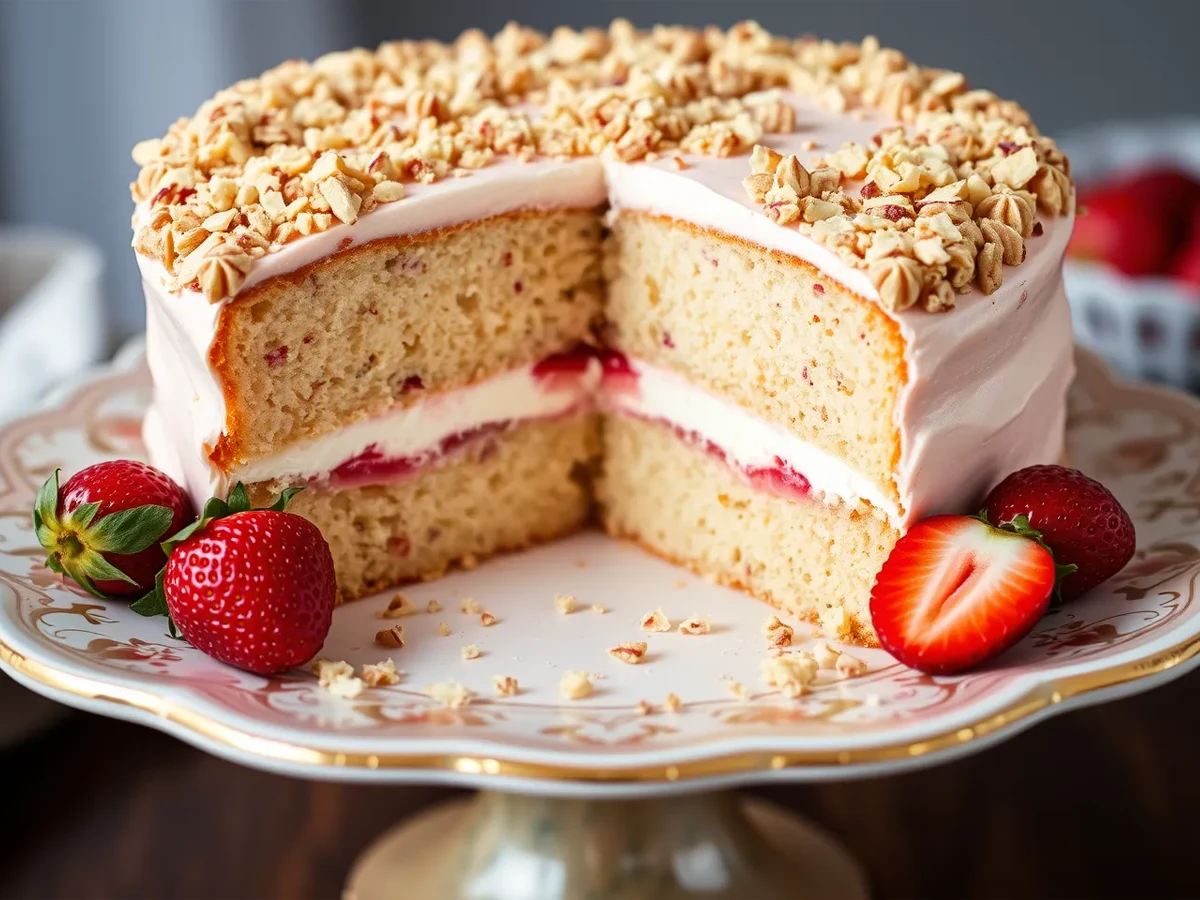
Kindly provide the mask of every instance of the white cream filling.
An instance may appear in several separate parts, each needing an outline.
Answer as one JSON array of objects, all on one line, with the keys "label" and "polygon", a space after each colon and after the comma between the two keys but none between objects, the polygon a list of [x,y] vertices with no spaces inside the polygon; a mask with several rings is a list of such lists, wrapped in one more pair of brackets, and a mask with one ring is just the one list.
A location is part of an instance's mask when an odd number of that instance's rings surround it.
[{"label": "white cream filling", "polygon": [[719,398],[674,372],[631,358],[630,365],[638,377],[638,391],[612,391],[602,398],[606,407],[643,418],[661,420],[683,431],[696,434],[720,448],[730,463],[743,469],[771,468],[784,463],[809,481],[813,495],[829,504],[840,502],[850,504],[865,501],[882,511],[898,526],[901,519],[897,504],[868,478],[841,459],[804,440],[784,427],[761,418],[738,404]]},{"label": "white cream filling", "polygon": [[228,474],[227,484],[284,478],[300,480],[319,479],[369,448],[386,459],[430,457],[442,442],[459,434],[506,423],[551,418],[588,407],[595,400],[600,408],[664,423],[719,446],[731,466],[742,469],[772,468],[784,463],[809,481],[814,497],[827,503],[866,501],[885,512],[894,523],[901,521],[897,507],[877,486],[844,461],[807,442],[782,427],[762,419],[738,404],[719,398],[674,372],[632,358],[629,363],[637,378],[636,388],[604,389],[597,360],[592,360],[580,376],[536,376],[532,366],[513,370],[460,389],[449,391],[381,416],[356,423],[327,436],[295,444],[278,453],[254,461]]}]

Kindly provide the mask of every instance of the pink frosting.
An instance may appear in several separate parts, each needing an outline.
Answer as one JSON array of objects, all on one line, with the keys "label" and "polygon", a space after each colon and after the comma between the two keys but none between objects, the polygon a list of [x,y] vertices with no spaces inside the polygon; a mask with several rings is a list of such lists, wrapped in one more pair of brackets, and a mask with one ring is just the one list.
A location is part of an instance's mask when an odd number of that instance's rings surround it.
[{"label": "pink frosting", "polygon": [[[1044,220],[1044,235],[1028,240],[1028,258],[1020,267],[1004,269],[1005,284],[989,298],[976,293],[960,296],[958,309],[940,315],[911,310],[894,316],[906,340],[907,379],[895,411],[902,454],[893,479],[901,500],[901,525],[933,513],[968,509],[998,478],[1025,465],[1061,458],[1067,388],[1073,375],[1073,340],[1060,266],[1072,221]],[[795,230],[773,224],[747,197],[740,182],[748,172],[747,159],[686,156],[682,171],[671,158],[628,164],[597,158],[521,163],[509,158],[463,177],[410,187],[404,200],[382,206],[355,222],[292,243],[257,262],[246,287],[301,267],[334,252],[347,237],[352,246],[390,235],[420,232],[524,208],[577,208],[609,203],[613,210],[647,211],[685,221],[803,259],[863,297],[878,299],[863,271],[849,267],[821,245]],[[148,357],[156,386],[145,434],[153,458],[200,494],[221,480],[202,448],[218,437],[226,419],[222,391],[207,358],[221,308],[194,293],[168,294],[166,274],[156,262],[139,257],[148,305]],[[794,134],[766,136],[762,141],[783,153],[798,153],[802,163],[851,139],[863,142],[892,123],[875,113],[861,120],[820,110],[802,97],[791,97],[799,125]]]}]

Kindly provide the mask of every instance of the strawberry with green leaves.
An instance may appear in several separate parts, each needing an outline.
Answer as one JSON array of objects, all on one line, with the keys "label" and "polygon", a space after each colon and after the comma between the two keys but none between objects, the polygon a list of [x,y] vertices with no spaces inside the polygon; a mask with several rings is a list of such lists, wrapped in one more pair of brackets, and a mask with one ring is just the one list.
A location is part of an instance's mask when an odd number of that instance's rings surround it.
[{"label": "strawberry with green leaves", "polygon": [[156,468],[130,459],[95,464],[75,473],[60,490],[58,469],[43,484],[36,499],[33,522],[37,538],[49,555],[45,564],[54,571],[69,577],[98,597],[134,596],[144,594],[154,586],[155,576],[167,560],[160,542],[183,527],[191,515],[189,499],[181,487]]},{"label": "strawberry with green leaves", "polygon": [[199,520],[173,535],[162,545],[170,556],[154,591],[131,607],[142,615],[168,614],[171,624],[194,646],[223,663],[260,674],[273,674],[310,661],[320,649],[331,627],[337,592],[332,554],[320,531],[309,520],[283,510],[298,488],[285,490],[271,508],[253,509],[243,486],[239,482],[224,500],[215,498],[207,502]]}]

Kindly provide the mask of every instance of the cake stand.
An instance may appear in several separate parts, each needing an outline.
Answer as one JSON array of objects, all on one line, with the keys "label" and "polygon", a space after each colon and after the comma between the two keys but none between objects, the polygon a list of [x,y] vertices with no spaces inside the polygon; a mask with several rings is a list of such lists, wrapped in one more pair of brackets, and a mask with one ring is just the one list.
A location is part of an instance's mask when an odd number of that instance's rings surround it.
[{"label": "cake stand", "polygon": [[[439,807],[385,835],[365,852],[348,878],[347,897],[474,898],[858,897],[868,890],[861,870],[836,842],[791,815],[728,790],[742,785],[857,777],[931,765],[983,749],[1055,713],[1151,688],[1194,667],[1200,647],[1200,406],[1182,394],[1114,381],[1095,357],[1082,353],[1070,408],[1069,450],[1073,463],[1109,484],[1137,522],[1138,551],[1114,581],[1046,617],[1034,634],[992,666],[958,678],[932,678],[897,665],[882,651],[850,651],[867,663],[867,673],[841,681],[826,673],[813,691],[791,701],[760,686],[765,606],[597,534],[586,534],[405,590],[421,612],[401,619],[407,646],[388,652],[373,643],[387,595],[339,608],[322,656],[359,665],[391,656],[407,674],[396,686],[369,688],[350,700],[333,695],[305,670],[265,679],[224,667],[167,634],[163,622],[87,596],[44,568],[28,514],[38,485],[56,465],[69,472],[102,458],[140,456],[139,421],[150,390],[139,347],[131,347],[109,368],[59,392],[43,411],[13,423],[0,434],[0,663],[17,681],[64,704],[157,727],[216,755],[281,774],[362,782],[424,782],[478,788],[476,798]],[[711,617],[710,634],[642,633],[637,620],[658,606],[675,622],[692,615]],[[425,694],[426,685],[456,680],[477,694],[468,706],[448,709]],[[576,702],[560,698],[558,685],[567,670],[595,672],[595,694]],[[628,640],[649,641],[645,664],[630,667],[607,656],[606,647]],[[498,618],[489,628],[459,607],[470,596]],[[491,687],[495,675],[517,678],[519,694],[498,698]],[[556,613],[554,597],[563,592],[578,598],[574,613]],[[676,713],[663,708],[672,692],[683,704]],[[471,643],[482,653],[469,661],[459,651]]]}]

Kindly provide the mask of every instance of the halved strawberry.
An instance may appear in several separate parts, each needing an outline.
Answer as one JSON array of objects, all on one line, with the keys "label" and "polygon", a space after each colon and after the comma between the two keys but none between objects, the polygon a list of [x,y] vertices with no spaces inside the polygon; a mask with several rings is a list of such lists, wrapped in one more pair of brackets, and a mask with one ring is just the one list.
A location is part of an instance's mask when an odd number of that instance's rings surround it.
[{"label": "halved strawberry", "polygon": [[931,674],[951,674],[971,668],[1002,653],[1029,633],[1048,608],[1055,582],[1056,569],[1052,554],[1032,539],[995,528],[976,517],[945,515],[921,521],[899,540],[875,579],[870,601],[871,618],[882,646],[903,664]]}]

